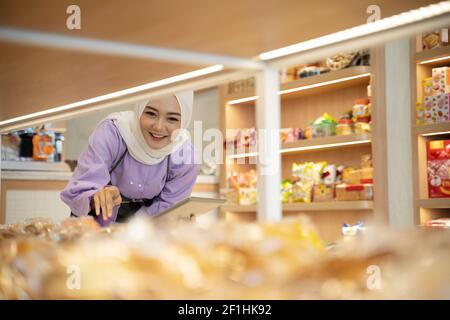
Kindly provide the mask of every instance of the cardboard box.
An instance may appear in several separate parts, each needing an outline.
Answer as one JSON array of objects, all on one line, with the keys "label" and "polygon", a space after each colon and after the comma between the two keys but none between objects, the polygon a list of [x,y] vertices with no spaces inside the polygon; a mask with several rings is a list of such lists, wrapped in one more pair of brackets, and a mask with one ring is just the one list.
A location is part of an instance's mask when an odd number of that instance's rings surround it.
[{"label": "cardboard box", "polygon": [[331,185],[323,184],[315,184],[313,188],[313,201],[316,202],[326,202],[333,201],[334,199],[334,185],[330,184]]},{"label": "cardboard box", "polygon": [[433,88],[432,77],[427,77],[429,78],[424,78],[422,81],[422,93],[424,99],[426,96],[430,96],[433,95]]},{"label": "cardboard box", "polygon": [[424,103],[420,102],[417,102],[416,105],[416,125],[421,126],[426,124],[426,116]]},{"label": "cardboard box", "polygon": [[432,71],[432,77],[433,95],[441,94],[450,93],[450,68],[448,67],[442,67],[440,68],[433,68]]},{"label": "cardboard box", "polygon": [[336,186],[336,201],[348,201],[369,200],[373,200],[373,184],[359,184],[353,185],[345,184],[341,184]]},{"label": "cardboard box", "polygon": [[238,189],[238,204],[241,205],[253,205],[257,203],[257,189],[255,188],[244,188],[242,187]]},{"label": "cardboard box", "polygon": [[450,197],[450,140],[436,140],[427,142],[427,170],[428,192],[429,198],[445,198]]},{"label": "cardboard box", "polygon": [[425,124],[430,124],[441,123],[450,121],[450,94],[441,94],[425,97],[424,103],[425,115]]}]

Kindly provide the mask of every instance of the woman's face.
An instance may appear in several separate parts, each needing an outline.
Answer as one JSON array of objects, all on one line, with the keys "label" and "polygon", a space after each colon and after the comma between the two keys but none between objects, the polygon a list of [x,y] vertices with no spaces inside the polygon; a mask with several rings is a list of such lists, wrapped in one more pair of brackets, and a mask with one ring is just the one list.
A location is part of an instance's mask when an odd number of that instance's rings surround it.
[{"label": "woman's face", "polygon": [[171,141],[172,133],[177,129],[181,129],[181,113],[179,104],[175,96],[170,96],[151,101],[147,105],[140,118],[140,126],[145,139],[150,148],[155,149],[160,149],[168,145]]}]

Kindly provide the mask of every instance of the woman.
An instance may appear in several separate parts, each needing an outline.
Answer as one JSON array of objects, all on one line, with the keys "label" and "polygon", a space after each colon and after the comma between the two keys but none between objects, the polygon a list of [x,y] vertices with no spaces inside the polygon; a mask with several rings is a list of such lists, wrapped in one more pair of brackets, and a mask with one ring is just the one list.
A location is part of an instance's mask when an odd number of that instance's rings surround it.
[{"label": "woman", "polygon": [[122,222],[136,214],[154,216],[190,195],[198,173],[198,168],[194,159],[194,150],[186,131],[192,114],[194,92],[190,91],[137,103],[133,111],[120,112],[111,114],[99,124],[89,139],[89,144],[80,156],[77,167],[69,183],[61,193],[61,199],[68,205],[75,216],[93,215],[103,227],[113,221]]}]

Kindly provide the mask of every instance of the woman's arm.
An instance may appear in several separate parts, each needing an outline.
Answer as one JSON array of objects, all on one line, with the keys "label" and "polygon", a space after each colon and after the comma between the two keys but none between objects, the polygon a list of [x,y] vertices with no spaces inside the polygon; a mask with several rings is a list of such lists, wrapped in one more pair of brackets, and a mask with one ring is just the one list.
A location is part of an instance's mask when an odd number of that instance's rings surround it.
[{"label": "woman's arm", "polygon": [[[152,204],[148,207],[142,207],[146,214],[153,216],[179,202],[189,197],[191,193],[199,172],[199,168],[195,161],[186,162],[179,164],[170,163],[170,169],[168,174],[168,178],[159,196],[154,198]],[[195,152],[192,146],[190,146],[191,152]]]},{"label": "woman's arm", "polygon": [[60,195],[62,201],[66,203],[74,214],[80,216],[87,215],[91,209],[91,198],[96,192],[108,184],[110,180],[109,168],[111,167],[113,162],[117,160],[124,146],[120,136],[112,120],[105,120],[97,126],[95,130],[91,135],[87,146],[81,154],[76,168],[72,177],[67,185]]}]

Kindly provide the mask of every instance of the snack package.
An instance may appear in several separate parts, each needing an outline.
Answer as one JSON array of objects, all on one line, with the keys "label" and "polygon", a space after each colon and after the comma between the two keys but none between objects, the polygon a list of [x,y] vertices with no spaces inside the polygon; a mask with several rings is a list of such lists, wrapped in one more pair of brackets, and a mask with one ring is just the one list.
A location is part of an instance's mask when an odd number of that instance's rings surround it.
[{"label": "snack package", "polygon": [[292,193],[292,198],[293,202],[311,202],[312,193],[312,189],[314,184],[314,169],[318,170],[321,167],[315,167],[315,163],[310,162],[299,164],[293,162],[292,174],[296,181],[293,185]]},{"label": "snack package", "polygon": [[450,122],[450,94],[441,94],[425,97],[424,105],[425,109],[425,124],[430,124],[446,122]]},{"label": "snack package", "polygon": [[255,188],[240,187],[238,190],[238,204],[241,205],[253,205],[257,203],[257,189]]},{"label": "snack package", "polygon": [[353,106],[352,110],[353,120],[355,122],[363,122],[367,123],[370,122],[371,116],[371,111],[369,107],[370,100],[366,98],[364,99],[356,99]]},{"label": "snack package", "polygon": [[372,130],[371,129],[370,123],[360,122],[356,122],[354,127],[355,129],[355,133],[358,134],[368,133]]},{"label": "snack package", "polygon": [[322,176],[325,166],[326,168],[327,163],[326,161],[322,161],[313,164],[313,183],[316,184],[320,184],[322,180]]},{"label": "snack package", "polygon": [[291,128],[283,128],[279,130],[280,134],[280,142],[281,144],[294,142],[295,141],[297,140],[296,136],[296,132],[295,129]]},{"label": "snack package", "polygon": [[421,126],[426,124],[426,115],[424,103],[420,102],[416,102],[416,125]]},{"label": "snack package", "polygon": [[361,167],[364,168],[371,168],[373,167],[372,154],[363,154],[361,157]]},{"label": "snack package", "polygon": [[291,180],[289,179],[284,179],[281,184],[281,202],[284,203],[289,203],[293,202],[293,184]]},{"label": "snack package", "polygon": [[295,202],[301,202],[310,203],[312,198],[312,191],[313,185],[312,181],[305,180],[307,181],[297,181],[293,184],[292,195],[292,201]]},{"label": "snack package", "polygon": [[433,95],[433,84],[432,77],[429,77],[422,79],[422,93],[423,97],[429,96]]},{"label": "snack package", "polygon": [[326,202],[333,201],[334,197],[334,184],[315,184],[313,188],[313,201],[316,202]]},{"label": "snack package", "polygon": [[365,227],[363,222],[362,221],[358,221],[358,222],[352,225],[350,225],[346,223],[342,225],[342,234],[344,238],[344,240],[350,239],[356,236],[362,235],[365,231]]},{"label": "snack package", "polygon": [[332,164],[333,165],[326,165],[323,170],[322,172],[321,179],[321,184],[331,185],[335,183],[337,171],[336,170],[336,166]]},{"label": "snack package", "polygon": [[450,197],[450,140],[435,140],[427,142],[427,169],[428,193],[430,198],[445,198]]},{"label": "snack package", "polygon": [[433,95],[441,94],[450,93],[450,67],[442,67],[438,68],[433,68],[432,71],[432,87]]}]

